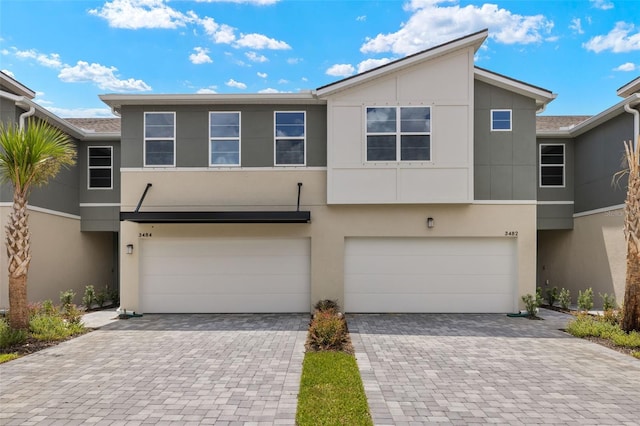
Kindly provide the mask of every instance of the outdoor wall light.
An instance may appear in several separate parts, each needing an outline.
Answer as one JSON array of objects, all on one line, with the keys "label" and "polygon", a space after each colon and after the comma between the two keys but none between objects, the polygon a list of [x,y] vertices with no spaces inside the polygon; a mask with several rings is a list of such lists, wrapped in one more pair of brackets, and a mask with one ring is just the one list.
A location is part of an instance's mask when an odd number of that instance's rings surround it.
[{"label": "outdoor wall light", "polygon": [[433,228],[435,224],[434,222],[434,218],[430,217],[428,217],[426,223],[428,228]]},{"label": "outdoor wall light", "polygon": [[126,253],[130,255],[131,254],[133,253],[133,246],[134,248],[133,244],[127,244],[126,247]]}]

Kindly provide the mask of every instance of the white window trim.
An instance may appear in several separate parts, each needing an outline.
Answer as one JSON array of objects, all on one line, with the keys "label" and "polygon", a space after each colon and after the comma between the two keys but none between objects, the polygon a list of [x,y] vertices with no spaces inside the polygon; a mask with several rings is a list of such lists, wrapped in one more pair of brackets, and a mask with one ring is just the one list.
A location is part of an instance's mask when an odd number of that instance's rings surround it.
[{"label": "white window trim", "polygon": [[[168,111],[144,111],[143,130],[143,166],[151,168],[157,168],[176,167],[176,129],[177,125],[176,120],[176,112]],[[152,165],[148,165],[146,162],[146,145],[147,141],[162,140],[167,140],[167,137],[154,138],[154,137],[147,138],[146,133],[146,125],[147,115],[151,114],[172,114],[173,116],[173,162],[172,164]]]},{"label": "white window trim", "polygon": [[[539,145],[538,163],[539,169],[539,188],[566,188],[566,145],[563,143],[543,143]],[[563,185],[542,185],[542,171],[543,167],[549,167],[553,166],[562,166],[563,171],[563,175],[562,177],[563,181]],[[551,164],[543,166],[542,161],[542,148],[548,146],[563,146],[563,160],[562,164]]]},{"label": "white window trim", "polygon": [[[273,162],[274,166],[281,167],[295,167],[306,166],[307,148],[307,124],[306,111],[274,111],[273,120],[273,131],[274,139],[273,148],[274,146]],[[277,140],[297,140],[302,138],[300,137],[277,137],[277,123],[276,118],[278,113],[302,113],[304,117],[304,125],[303,148],[304,151],[303,156],[303,163],[291,164],[281,164],[277,163]]]},{"label": "white window trim", "polygon": [[[113,146],[99,146],[97,145],[93,146],[87,146],[87,190],[113,190],[113,164],[114,160],[113,155]],[[90,152],[92,148],[96,148],[109,149],[110,153],[111,165],[109,166],[90,166],[90,159],[91,157]],[[110,187],[91,187],[91,169],[110,169]]]},{"label": "white window trim", "polygon": [[[513,128],[513,114],[512,109],[491,109],[490,112],[490,123],[491,131],[494,132],[511,132]],[[509,128],[507,129],[496,129],[492,126],[494,126],[494,121],[493,116],[494,112],[509,112]]]},{"label": "white window trim", "polygon": [[[242,122],[241,111],[209,111],[209,130],[208,149],[209,167],[214,168],[236,167],[240,167],[242,162],[242,142],[241,144]],[[238,129],[238,137],[216,137],[217,140],[231,140],[233,141],[238,140],[238,152],[239,156],[238,160],[238,164],[215,164],[211,162],[212,158],[211,142],[212,138],[211,133],[211,120],[212,114],[222,114],[225,113],[227,114],[232,113],[237,113],[239,118]]]},{"label": "white window trim", "polygon": [[[434,110],[431,105],[399,105],[395,106],[383,105],[370,105],[364,107],[364,153],[365,163],[374,164],[401,164],[405,165],[412,164],[433,164],[433,142],[432,138],[433,132],[433,114]],[[368,160],[368,141],[367,137],[370,135],[391,135],[391,133],[367,133],[367,110],[370,108],[396,108],[396,129],[395,133],[396,139],[396,160]],[[410,132],[402,133],[400,129],[401,123],[401,108],[429,108],[430,121],[429,132],[421,133]],[[401,160],[401,136],[404,135],[421,135],[425,134],[429,136],[429,160]]]}]

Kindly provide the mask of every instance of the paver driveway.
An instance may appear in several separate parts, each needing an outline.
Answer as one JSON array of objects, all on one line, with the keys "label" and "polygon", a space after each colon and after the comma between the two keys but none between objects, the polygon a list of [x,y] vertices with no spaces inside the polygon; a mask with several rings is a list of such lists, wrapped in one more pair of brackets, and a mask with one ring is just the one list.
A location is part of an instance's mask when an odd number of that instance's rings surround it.
[{"label": "paver driveway", "polygon": [[590,342],[569,336],[560,331],[568,316],[547,310],[543,315],[547,321],[533,321],[523,318],[508,318],[503,315],[410,315],[352,315],[348,317],[350,331],[375,424],[416,425],[425,423],[464,424],[498,423],[512,425],[521,424],[616,424],[640,425],[640,361]]},{"label": "paver driveway", "polygon": [[0,424],[7,425],[95,423],[99,425],[138,424],[294,424],[308,315],[151,315],[114,323],[91,333],[29,356],[0,365]]}]

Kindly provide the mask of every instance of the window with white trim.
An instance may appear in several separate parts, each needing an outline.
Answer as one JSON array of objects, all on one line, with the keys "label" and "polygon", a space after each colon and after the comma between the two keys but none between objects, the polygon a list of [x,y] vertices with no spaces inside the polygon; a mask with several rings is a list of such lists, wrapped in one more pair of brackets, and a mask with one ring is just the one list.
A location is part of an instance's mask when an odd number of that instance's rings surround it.
[{"label": "window with white trim", "polygon": [[144,117],[144,166],[149,167],[158,167],[175,166],[175,112],[145,112]]},{"label": "window with white trim", "polygon": [[491,112],[491,131],[512,131],[512,109],[492,109]]},{"label": "window with white trim", "polygon": [[403,107],[366,107],[366,157],[368,162],[381,161],[431,161],[431,108],[422,106],[418,107]]},{"label": "window with white trim", "polygon": [[112,189],[113,185],[112,179],[113,175],[113,147],[109,146],[89,146],[87,151],[88,159],[88,189]]},{"label": "window with white trim", "polygon": [[306,145],[306,112],[302,111],[294,111],[280,112],[276,111],[274,123],[274,138],[275,142],[274,153],[274,165],[306,165],[305,149]]},{"label": "window with white trim", "polygon": [[565,187],[565,144],[540,144],[539,164],[540,186],[543,187]]},{"label": "window with white trim", "polygon": [[240,123],[241,117],[240,112],[210,112],[209,117],[210,126],[209,129],[209,155],[210,166],[240,166]]}]

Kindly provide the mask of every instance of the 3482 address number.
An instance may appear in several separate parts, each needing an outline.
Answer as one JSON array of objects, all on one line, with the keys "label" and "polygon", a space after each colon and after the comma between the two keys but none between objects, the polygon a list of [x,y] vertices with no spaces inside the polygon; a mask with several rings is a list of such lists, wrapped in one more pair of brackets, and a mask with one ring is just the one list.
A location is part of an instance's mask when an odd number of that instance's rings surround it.
[{"label": "3482 address number", "polygon": [[505,231],[505,236],[514,237],[518,236],[518,231]]}]

